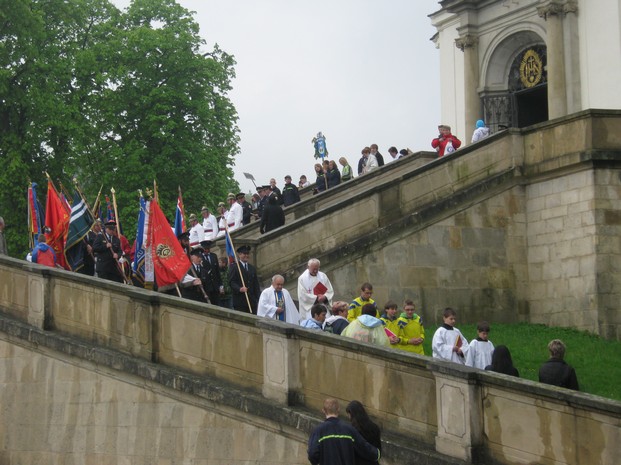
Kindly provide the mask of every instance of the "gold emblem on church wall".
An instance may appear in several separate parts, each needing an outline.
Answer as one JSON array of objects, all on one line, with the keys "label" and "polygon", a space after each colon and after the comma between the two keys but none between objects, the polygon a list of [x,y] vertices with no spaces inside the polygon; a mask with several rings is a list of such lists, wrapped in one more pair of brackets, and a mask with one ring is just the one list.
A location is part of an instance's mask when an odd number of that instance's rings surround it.
[{"label": "gold emblem on church wall", "polygon": [[531,49],[530,49],[525,52],[520,65],[520,79],[523,85],[528,88],[533,87],[541,81],[543,74],[543,63],[538,53]]}]

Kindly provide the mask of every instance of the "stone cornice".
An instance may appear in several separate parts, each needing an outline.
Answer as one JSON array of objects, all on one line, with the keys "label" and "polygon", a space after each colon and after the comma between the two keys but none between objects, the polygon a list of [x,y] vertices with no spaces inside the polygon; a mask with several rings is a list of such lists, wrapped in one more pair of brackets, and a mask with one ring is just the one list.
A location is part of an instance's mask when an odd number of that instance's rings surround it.
[{"label": "stone cornice", "polygon": [[578,9],[577,1],[573,0],[569,0],[564,2],[557,0],[550,0],[547,4],[537,7],[537,12],[539,16],[547,20],[549,16],[562,16],[568,13],[577,13]]},{"label": "stone cornice", "polygon": [[470,48],[475,46],[478,42],[478,36],[471,34],[466,34],[456,39],[455,40],[455,46],[463,52],[465,48]]},{"label": "stone cornice", "polygon": [[568,0],[563,7],[563,11],[565,14],[570,13],[577,13],[578,11],[578,2],[575,0]]}]

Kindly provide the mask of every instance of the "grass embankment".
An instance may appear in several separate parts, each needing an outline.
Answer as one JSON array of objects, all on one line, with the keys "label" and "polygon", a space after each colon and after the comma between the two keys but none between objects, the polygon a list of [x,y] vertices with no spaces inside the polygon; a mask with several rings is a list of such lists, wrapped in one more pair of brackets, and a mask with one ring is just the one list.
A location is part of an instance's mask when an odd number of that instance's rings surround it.
[{"label": "grass embankment", "polygon": [[[575,368],[581,391],[616,400],[621,401],[621,342],[606,340],[588,333],[566,328],[553,328],[542,325],[522,324],[498,324],[492,325],[489,337],[495,346],[506,345],[510,350],[514,364],[522,378],[537,381],[539,366],[550,357],[546,346],[551,339],[561,339],[567,346],[565,361]],[[426,355],[431,355],[431,342],[437,326],[425,327],[426,339],[424,345]],[[462,325],[457,325],[469,342],[477,336],[476,325]]]}]

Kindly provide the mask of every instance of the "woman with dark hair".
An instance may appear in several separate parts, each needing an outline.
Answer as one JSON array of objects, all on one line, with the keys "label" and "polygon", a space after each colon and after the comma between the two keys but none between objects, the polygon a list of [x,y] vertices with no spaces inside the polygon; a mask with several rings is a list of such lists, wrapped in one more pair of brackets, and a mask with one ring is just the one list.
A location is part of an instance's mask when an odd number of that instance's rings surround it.
[{"label": "woman with dark hair", "polygon": [[[372,421],[369,417],[361,402],[354,400],[346,406],[346,411],[349,416],[352,426],[362,435],[364,439],[379,450],[381,455],[381,434],[379,426]],[[357,456],[356,465],[368,465],[377,464],[377,461],[360,460]]]},{"label": "woman with dark hair", "polygon": [[491,365],[485,366],[485,370],[493,371],[495,372],[519,377],[519,372],[513,365],[511,354],[508,348],[504,345],[500,345],[495,348],[493,354],[492,352]]},{"label": "woman with dark hair", "polygon": [[341,175],[336,164],[335,160],[330,160],[328,163],[328,171],[326,172],[328,189],[337,186],[341,181]]}]

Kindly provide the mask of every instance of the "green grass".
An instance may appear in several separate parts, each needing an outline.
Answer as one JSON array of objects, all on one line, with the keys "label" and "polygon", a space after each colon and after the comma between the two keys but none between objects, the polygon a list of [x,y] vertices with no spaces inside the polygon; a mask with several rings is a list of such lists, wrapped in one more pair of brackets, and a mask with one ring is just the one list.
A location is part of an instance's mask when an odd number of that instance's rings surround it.
[{"label": "green grass", "polygon": [[[550,357],[547,348],[548,342],[553,339],[561,339],[567,346],[565,361],[575,368],[581,391],[621,401],[621,342],[606,340],[588,333],[566,328],[558,328],[529,324],[498,324],[492,325],[489,337],[495,346],[506,345],[511,352],[513,361],[522,378],[537,381],[539,366]],[[476,325],[456,325],[469,341],[477,337]],[[431,355],[431,343],[436,327],[426,327],[425,353]]]}]

